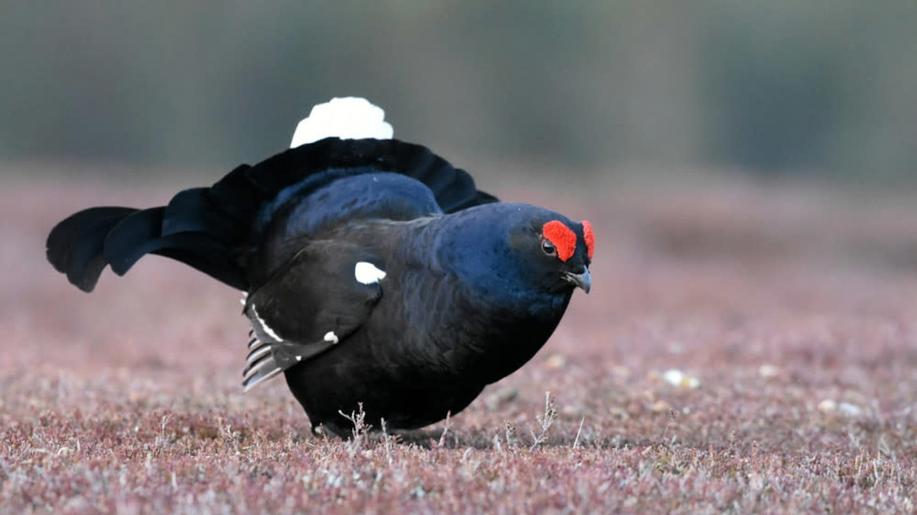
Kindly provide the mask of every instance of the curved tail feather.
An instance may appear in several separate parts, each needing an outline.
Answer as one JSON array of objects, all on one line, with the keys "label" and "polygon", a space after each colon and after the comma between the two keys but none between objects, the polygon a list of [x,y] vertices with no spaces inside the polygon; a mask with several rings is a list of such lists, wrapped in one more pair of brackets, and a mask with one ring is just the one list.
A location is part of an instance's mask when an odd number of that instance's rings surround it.
[{"label": "curved tail feather", "polygon": [[51,232],[47,240],[47,258],[56,270],[67,275],[69,281],[82,290],[88,292],[93,290],[104,267],[108,264],[103,257],[104,242],[111,229],[128,216],[138,211],[137,209],[122,207],[95,207],[78,212],[57,224]]},{"label": "curved tail feather", "polygon": [[66,274],[70,282],[85,292],[92,292],[106,264],[118,275],[123,275],[145,254],[158,254],[180,261],[240,290],[247,287],[242,268],[231,256],[231,242],[221,242],[209,233],[206,226],[197,226],[200,231],[166,234],[164,220],[167,208],[159,207],[142,210],[122,207],[95,207],[78,212],[59,223],[51,232],[47,241],[47,258],[58,271]]}]

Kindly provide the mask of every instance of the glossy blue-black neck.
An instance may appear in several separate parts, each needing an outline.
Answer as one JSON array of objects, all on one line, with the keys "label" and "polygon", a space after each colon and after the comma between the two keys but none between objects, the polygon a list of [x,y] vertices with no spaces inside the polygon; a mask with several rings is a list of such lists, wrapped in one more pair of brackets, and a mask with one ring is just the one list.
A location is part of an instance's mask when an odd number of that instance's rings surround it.
[{"label": "glossy blue-black neck", "polygon": [[[437,258],[450,270],[459,276],[467,288],[484,303],[513,309],[525,316],[562,315],[573,290],[556,291],[546,286],[554,279],[552,270],[545,270],[544,261],[537,243],[542,225],[551,219],[571,223],[566,217],[555,212],[525,204],[500,203],[479,206],[444,217],[436,246]],[[535,245],[529,245],[528,238]]]}]

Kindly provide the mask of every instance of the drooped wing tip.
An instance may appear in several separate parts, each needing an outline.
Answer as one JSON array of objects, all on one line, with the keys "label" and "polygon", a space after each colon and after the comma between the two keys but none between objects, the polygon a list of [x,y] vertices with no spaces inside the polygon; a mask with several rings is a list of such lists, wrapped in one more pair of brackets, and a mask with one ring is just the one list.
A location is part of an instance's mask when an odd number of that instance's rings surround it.
[{"label": "drooped wing tip", "polygon": [[337,137],[343,139],[391,139],[393,135],[393,126],[385,121],[385,111],[362,97],[336,97],[327,102],[313,106],[308,117],[300,121],[295,130],[290,147],[293,148],[330,137]]}]

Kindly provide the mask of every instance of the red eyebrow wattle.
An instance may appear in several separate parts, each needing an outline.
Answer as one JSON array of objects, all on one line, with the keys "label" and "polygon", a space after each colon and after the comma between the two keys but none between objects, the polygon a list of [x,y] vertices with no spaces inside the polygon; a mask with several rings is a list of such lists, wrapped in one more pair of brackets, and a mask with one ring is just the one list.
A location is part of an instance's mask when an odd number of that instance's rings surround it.
[{"label": "red eyebrow wattle", "polygon": [[587,219],[582,221],[584,241],[587,249],[587,255],[590,260],[593,258],[594,248],[594,235],[591,224]]},{"label": "red eyebrow wattle", "polygon": [[563,223],[557,220],[553,220],[544,224],[542,231],[543,237],[556,247],[557,252],[557,256],[563,263],[572,257],[575,251],[577,237],[573,231]]}]

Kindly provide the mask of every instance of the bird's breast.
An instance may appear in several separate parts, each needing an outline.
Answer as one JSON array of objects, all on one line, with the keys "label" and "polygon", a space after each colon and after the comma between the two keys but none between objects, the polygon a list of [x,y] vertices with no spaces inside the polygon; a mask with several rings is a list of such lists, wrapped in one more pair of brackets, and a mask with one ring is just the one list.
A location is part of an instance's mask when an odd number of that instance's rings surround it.
[{"label": "bird's breast", "polygon": [[505,303],[476,291],[461,283],[461,279],[445,274],[423,274],[415,272],[406,274],[406,284],[397,295],[384,294],[380,307],[381,320],[387,320],[386,327],[394,320],[402,320],[401,332],[389,336],[398,340],[398,344],[383,346],[399,354],[397,360],[416,370],[425,370],[434,376],[459,378],[463,381],[477,381],[482,386],[496,381],[515,371],[534,356],[549,338],[559,322],[569,301],[569,295],[559,296],[555,299],[539,299],[546,304],[536,309],[523,302]]}]

